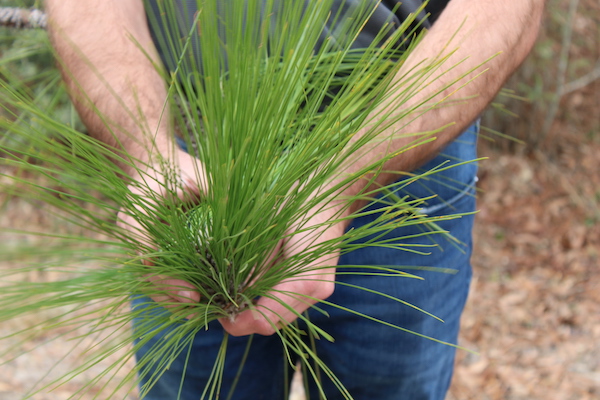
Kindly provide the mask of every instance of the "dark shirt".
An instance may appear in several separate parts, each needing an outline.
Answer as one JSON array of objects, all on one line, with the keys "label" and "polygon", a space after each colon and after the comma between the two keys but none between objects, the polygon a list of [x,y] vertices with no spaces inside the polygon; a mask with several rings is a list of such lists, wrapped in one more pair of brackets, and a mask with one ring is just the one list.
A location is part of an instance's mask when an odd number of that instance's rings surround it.
[{"label": "dark shirt", "polygon": [[[398,27],[408,16],[417,12],[423,4],[423,0],[383,0],[379,2],[375,0],[332,0],[331,15],[337,15],[339,11],[343,15],[351,15],[352,11],[366,5],[373,10],[372,14],[351,46],[357,49],[369,47],[377,36],[385,26]],[[185,37],[193,25],[197,8],[197,0],[176,0],[171,2],[177,11],[177,24],[167,23],[165,18],[155,18],[162,13],[160,4],[166,3],[159,0],[147,0],[146,6],[152,37],[164,63],[169,70],[175,70],[176,56],[173,52],[173,43],[168,44],[161,40],[165,32],[170,32],[170,37]],[[431,0],[417,16],[413,27],[417,30],[431,27],[450,0]],[[321,44],[326,37],[331,36],[334,40],[336,33],[334,28],[329,23],[323,31],[317,47]],[[201,54],[197,40],[192,37],[192,45],[196,56],[199,62]],[[275,11],[291,0],[273,0],[273,7]],[[242,1],[240,0],[223,0],[217,4],[219,9],[227,8],[227,1]],[[305,7],[310,7],[311,0],[304,0]],[[197,65],[201,65],[200,61]]]}]

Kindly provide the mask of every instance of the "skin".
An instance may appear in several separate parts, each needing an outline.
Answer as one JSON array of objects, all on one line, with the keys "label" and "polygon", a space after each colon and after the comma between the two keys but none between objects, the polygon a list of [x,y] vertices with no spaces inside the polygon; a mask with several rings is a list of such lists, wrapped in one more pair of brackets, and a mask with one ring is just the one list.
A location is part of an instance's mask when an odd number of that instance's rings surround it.
[{"label": "skin", "polygon": [[[141,0],[46,0],[46,6],[50,22],[50,34],[61,63],[64,78],[76,106],[91,135],[114,147],[121,149],[138,162],[138,170],[122,165],[127,179],[140,179],[140,171],[147,171],[154,178],[147,183],[159,193],[163,177],[152,169],[159,153],[179,170],[184,187],[181,197],[199,197],[206,187],[202,166],[197,160],[173,146],[169,115],[162,109],[167,95],[164,82],[152,63],[161,63],[149,33]],[[433,141],[404,152],[390,159],[384,166],[383,171],[411,171],[431,159],[476,119],[531,50],[537,36],[545,0],[523,0],[514,2],[487,0],[452,0],[395,77],[395,84],[401,85],[410,82],[411,72],[425,60],[432,60],[441,54],[449,56],[443,67],[445,73],[438,79],[433,79],[403,107],[449,99],[460,100],[443,107],[433,108],[418,115],[410,122],[389,126],[382,141],[368,145],[340,171],[352,173],[415,141],[410,133],[432,131],[446,126]],[[305,274],[305,278],[281,282],[274,289],[300,294],[295,296],[272,293],[298,312],[302,312],[319,299],[325,299],[333,293],[337,254],[317,261],[311,267],[319,267],[320,271]],[[221,320],[224,330],[235,336],[253,334],[271,335],[280,327],[294,320],[297,316],[273,299],[260,298],[256,310],[245,311],[232,320]],[[279,243],[284,258],[301,252],[311,244],[343,235],[345,224],[338,223],[319,232],[296,234]],[[154,298],[159,302],[167,299],[190,303],[198,301],[199,295],[190,284],[165,277],[154,277],[154,282],[165,289],[165,296]],[[367,176],[331,200],[328,210],[315,214],[307,224],[312,225],[332,219],[343,207],[338,198],[362,192],[372,177]],[[375,176],[375,184],[384,185],[396,181],[398,173],[384,172]],[[122,213],[119,217],[121,224],[131,230],[139,230],[134,221]],[[377,119],[380,112],[395,111],[399,107],[391,100],[372,116]],[[358,131],[353,139],[358,141],[365,131]],[[98,111],[105,116],[104,122],[98,115]]]}]

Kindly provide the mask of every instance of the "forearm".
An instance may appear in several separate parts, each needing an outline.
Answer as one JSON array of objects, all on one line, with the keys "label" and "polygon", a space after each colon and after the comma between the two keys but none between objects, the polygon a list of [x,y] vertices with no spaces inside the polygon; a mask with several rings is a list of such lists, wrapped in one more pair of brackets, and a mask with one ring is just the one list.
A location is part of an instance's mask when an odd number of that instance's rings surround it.
[{"label": "forearm", "polygon": [[[164,81],[152,63],[160,63],[149,33],[141,0],[46,0],[46,8],[48,13],[50,36],[58,56],[64,79],[67,84],[71,97],[90,135],[129,156],[141,169],[143,164],[150,163],[151,154],[166,153],[170,147],[169,120],[165,107],[166,91]],[[131,175],[135,174],[135,169],[123,162],[124,171]]]},{"label": "forearm", "polygon": [[[360,153],[347,168],[350,172],[356,172],[394,152],[398,152],[415,141],[414,133],[434,131],[447,126],[437,134],[434,140],[400,153],[386,162],[376,180],[378,185],[386,185],[398,179],[398,173],[411,171],[432,158],[471,124],[492,100],[507,79],[522,62],[534,44],[539,27],[544,4],[544,0],[527,0],[512,2],[485,0],[476,1],[462,0],[452,0],[433,27],[409,57],[396,76],[394,87],[401,89],[407,87],[416,71],[442,55],[449,57],[435,74],[436,78],[430,79],[409,99],[395,102],[390,100],[380,108],[374,118],[382,114],[400,112],[416,107],[417,111],[390,126],[384,134],[384,140],[373,141],[362,148]],[[347,190],[347,194],[354,195],[365,188],[367,179],[358,182]],[[437,107],[421,106],[421,104],[434,104],[443,100],[443,104]],[[356,135],[355,140],[360,140],[366,129]]]}]

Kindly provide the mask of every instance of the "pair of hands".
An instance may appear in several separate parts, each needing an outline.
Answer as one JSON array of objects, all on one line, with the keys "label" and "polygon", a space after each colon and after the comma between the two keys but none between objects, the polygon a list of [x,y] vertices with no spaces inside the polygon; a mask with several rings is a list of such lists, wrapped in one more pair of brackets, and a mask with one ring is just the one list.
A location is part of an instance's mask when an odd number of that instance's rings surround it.
[{"label": "pair of hands", "polygon": [[[272,335],[280,328],[294,321],[297,317],[297,313],[302,313],[312,305],[330,296],[334,292],[335,268],[340,254],[329,254],[306,266],[307,271],[276,285],[268,296],[259,298],[255,306],[237,315],[233,319],[225,318],[219,320],[225,330],[234,337],[253,334]],[[292,232],[273,249],[273,254],[277,253],[281,260],[302,252],[316,244],[337,238],[343,234],[345,228],[341,222],[306,232]],[[147,277],[163,294],[151,297],[158,303],[176,303],[189,304],[192,314],[194,304],[200,302],[200,294],[190,282],[158,274]],[[199,161],[185,152],[178,150],[176,156],[178,166],[177,170],[181,179],[183,190],[176,195],[183,201],[196,200],[201,198],[207,181],[203,175],[202,165]],[[142,178],[138,174],[137,181],[144,181],[145,189],[164,197],[164,178],[158,173]],[[118,225],[137,235],[144,235],[143,228],[125,209],[118,214]],[[312,215],[309,220],[302,222],[307,226],[319,226],[339,214],[339,210],[334,207],[325,207],[326,209]],[[129,190],[141,196],[140,184],[131,184]],[[151,265],[151,260],[145,260],[147,264]]]}]

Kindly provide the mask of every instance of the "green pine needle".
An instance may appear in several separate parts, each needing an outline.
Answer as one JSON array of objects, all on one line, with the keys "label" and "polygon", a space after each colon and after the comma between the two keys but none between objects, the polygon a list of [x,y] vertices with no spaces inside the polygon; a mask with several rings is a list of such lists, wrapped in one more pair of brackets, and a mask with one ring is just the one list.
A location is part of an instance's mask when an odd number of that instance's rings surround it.
[{"label": "green pine needle", "polygon": [[[55,316],[0,340],[16,336],[27,340],[43,331],[86,331],[78,339],[88,360],[76,369],[30,393],[62,385],[123,348],[128,352],[72,397],[79,398],[99,385],[105,389],[96,398],[110,398],[120,388],[133,389],[142,376],[148,381],[139,391],[144,395],[180,354],[189,359],[192,338],[217,318],[227,318],[252,307],[256,298],[270,295],[274,286],[283,280],[297,279],[313,261],[366,246],[390,247],[425,254],[428,248],[409,248],[383,238],[386,233],[400,226],[421,225],[423,236],[441,232],[435,220],[418,212],[424,200],[399,199],[393,192],[401,186],[428,177],[446,167],[343,200],[349,205],[358,200],[379,198],[381,215],[374,222],[348,232],[340,238],[314,245],[272,267],[266,263],[275,247],[297,225],[297,232],[318,232],[323,226],[301,223],[323,208],[330,197],[368,173],[380,171],[389,157],[346,176],[328,191],[323,190],[349,158],[392,124],[425,111],[412,106],[399,115],[385,114],[372,121],[372,114],[383,101],[395,99],[403,104],[416,94],[425,80],[440,73],[444,57],[411,73],[410,85],[389,91],[392,78],[419,39],[402,51],[394,44],[414,35],[411,17],[383,43],[383,32],[371,47],[358,51],[350,46],[372,10],[365,6],[350,17],[330,14],[330,1],[312,1],[308,10],[303,8],[304,1],[289,1],[274,13],[272,1],[231,2],[227,10],[218,10],[216,1],[203,0],[194,24],[181,36],[169,31],[158,42],[174,51],[173,72],[167,79],[172,106],[176,126],[191,152],[200,159],[206,170],[210,188],[198,205],[179,201],[177,194],[182,188],[177,174],[161,159],[164,196],[151,191],[143,181],[132,194],[113,160],[135,168],[136,161],[80,132],[76,120],[62,121],[47,110],[59,107],[64,98],[50,98],[43,107],[38,100],[53,94],[58,75],[39,73],[40,84],[33,90],[7,69],[18,58],[37,54],[35,49],[5,58],[0,64],[4,80],[0,84],[0,125],[6,134],[0,142],[2,192],[10,197],[42,202],[46,211],[77,231],[40,233],[44,245],[7,249],[5,258],[18,266],[11,271],[3,271],[0,286],[0,323],[54,309]],[[309,326],[302,332],[293,324],[277,332],[290,359],[301,358],[306,375],[318,382],[330,378],[346,399],[353,398],[303,337],[336,340],[300,314],[296,315]],[[157,274],[192,282],[201,294],[200,302],[191,306],[175,302],[169,312],[149,319],[147,312],[127,306],[132,298],[164,294],[146,279]],[[224,398],[229,389],[221,386],[228,341],[225,335],[202,399]],[[120,373],[134,352],[167,327],[170,333],[138,362],[133,372]],[[415,278],[397,267],[383,266],[360,266],[388,279]],[[146,233],[135,233],[114,223],[121,208],[141,224]],[[337,41],[327,40],[314,50],[327,19],[335,20]],[[150,16],[150,23],[175,20],[169,2],[161,2],[161,15]],[[433,140],[436,132],[415,133],[414,142],[401,152]],[[22,277],[39,270],[53,276],[48,280],[27,282]],[[348,217],[338,216],[324,225],[371,213],[365,208]],[[363,138],[352,143],[353,133],[366,126],[370,128]],[[147,304],[150,313],[163,310],[156,302]],[[195,46],[203,48],[201,61],[192,53]],[[140,319],[134,334],[128,329],[133,319]],[[122,379],[115,389],[106,385],[109,381]],[[98,337],[96,344],[85,343],[88,337]],[[395,298],[399,303],[437,317]],[[194,43],[191,38],[196,31],[201,33]],[[345,307],[324,301],[328,306]]]}]

